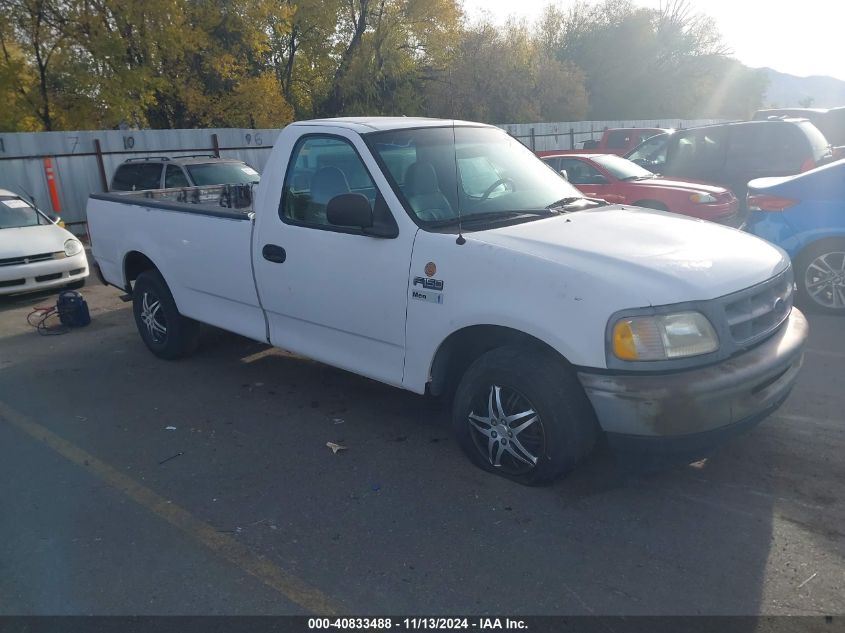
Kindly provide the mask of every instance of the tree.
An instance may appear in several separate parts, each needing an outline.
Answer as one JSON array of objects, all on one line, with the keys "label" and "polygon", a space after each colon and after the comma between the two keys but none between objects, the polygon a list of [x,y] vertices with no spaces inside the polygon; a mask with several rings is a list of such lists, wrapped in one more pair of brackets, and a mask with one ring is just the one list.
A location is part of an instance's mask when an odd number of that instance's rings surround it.
[{"label": "tree", "polygon": [[0,116],[1,129],[53,129],[115,127],[121,123],[159,128],[219,126],[277,127],[297,117],[375,114],[448,116],[495,122],[594,119],[624,119],[707,116],[742,116],[761,102],[766,78],[730,59],[712,20],[691,10],[689,0],[670,0],[658,10],[639,7],[630,0],[578,1],[565,10],[549,5],[536,25],[514,20],[501,29],[486,19],[467,23],[456,0],[91,0],[0,0],[0,84],[10,96]]},{"label": "tree", "polygon": [[499,123],[550,120],[576,120],[586,114],[587,100],[583,74],[571,64],[559,61],[541,45],[541,39],[532,37],[532,31],[525,22],[510,21],[504,30],[499,30],[487,19],[466,28],[458,42],[452,62],[441,81],[431,87],[427,101],[427,109],[433,115]]},{"label": "tree", "polygon": [[[37,118],[44,129],[53,130],[55,120],[53,104],[54,72],[61,49],[67,38],[59,17],[62,8],[55,0],[0,0],[0,15],[4,15],[4,24],[0,31],[0,47],[2,47],[4,74],[7,79],[12,82],[17,93],[29,107],[32,114]],[[27,66],[31,68],[35,78],[30,78]]]},{"label": "tree", "polygon": [[628,0],[607,0],[601,4],[576,3],[565,12],[552,8],[548,9],[540,22],[538,30],[545,45],[553,47],[558,60],[572,62],[584,72],[590,100],[589,117],[598,120],[689,117],[701,110],[702,100],[710,99],[708,91],[718,84],[718,73],[727,70],[728,52],[712,19],[692,11],[688,0],[672,0],[656,10],[638,7]]}]

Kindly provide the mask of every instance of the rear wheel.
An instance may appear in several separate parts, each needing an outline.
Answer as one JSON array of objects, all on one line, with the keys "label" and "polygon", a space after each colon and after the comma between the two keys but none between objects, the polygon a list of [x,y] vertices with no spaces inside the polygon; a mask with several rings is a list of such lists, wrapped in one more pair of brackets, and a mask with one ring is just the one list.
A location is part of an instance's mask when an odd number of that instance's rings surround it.
[{"label": "rear wheel", "polygon": [[180,314],[165,281],[157,271],[149,270],[140,273],[133,287],[133,311],[140,336],[152,353],[161,358],[171,360],[189,355],[197,348],[200,324]]},{"label": "rear wheel", "polygon": [[467,370],[458,387],[453,406],[453,425],[460,445],[471,460],[481,468],[527,485],[548,483],[572,469],[590,453],[594,446],[598,428],[592,408],[571,367],[552,351],[515,346],[508,346],[489,351],[476,360]]},{"label": "rear wheel", "polygon": [[795,274],[799,301],[803,307],[830,314],[845,314],[845,239],[824,240],[811,246],[797,258]]}]

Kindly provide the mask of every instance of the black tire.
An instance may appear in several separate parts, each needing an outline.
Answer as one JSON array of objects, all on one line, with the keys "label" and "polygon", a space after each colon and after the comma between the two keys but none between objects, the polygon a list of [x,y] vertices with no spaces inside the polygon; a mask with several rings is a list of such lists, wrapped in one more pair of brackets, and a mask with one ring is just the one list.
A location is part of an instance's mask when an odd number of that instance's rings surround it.
[{"label": "black tire", "polygon": [[[797,303],[804,309],[826,314],[845,315],[845,265],[845,239],[835,238],[820,241],[807,247],[796,259],[794,271],[797,290]],[[827,274],[823,269],[825,262],[835,270]],[[830,283],[824,283],[823,278],[833,276]]]},{"label": "black tire", "polygon": [[[486,352],[469,367],[460,382],[454,398],[452,415],[453,427],[460,445],[471,461],[486,471],[498,474],[525,485],[541,485],[552,481],[575,468],[594,448],[599,428],[592,408],[571,366],[553,351],[521,346],[506,346]],[[513,418],[520,413],[524,415],[504,424],[471,420],[469,416],[490,417],[491,398],[496,414],[504,413]],[[495,404],[494,393],[501,398],[501,408]],[[538,417],[533,423],[527,424],[532,417]],[[529,410],[537,415],[525,415]],[[510,439],[502,437],[506,431]],[[521,462],[515,454],[523,456]]]},{"label": "black tire", "polygon": [[80,289],[84,287],[86,283],[86,279],[84,277],[83,279],[70,283],[66,285],[66,289],[72,290],[76,290]]},{"label": "black tire", "polygon": [[138,275],[133,288],[133,311],[137,328],[142,339],[151,352],[162,359],[171,360],[189,355],[195,351],[198,344],[200,324],[180,314],[165,281],[157,271],[147,270]]},{"label": "black tire", "polygon": [[657,210],[665,211],[669,211],[668,207],[664,204],[660,202],[651,200],[641,200],[632,204],[635,206]]}]

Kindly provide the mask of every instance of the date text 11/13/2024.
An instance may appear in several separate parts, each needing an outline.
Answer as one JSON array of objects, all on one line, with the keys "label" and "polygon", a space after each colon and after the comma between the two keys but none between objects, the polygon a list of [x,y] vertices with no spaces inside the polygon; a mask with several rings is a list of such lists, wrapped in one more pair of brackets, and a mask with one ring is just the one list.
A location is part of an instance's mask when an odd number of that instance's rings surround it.
[{"label": "date text 11/13/2024", "polygon": [[518,619],[490,617],[471,618],[415,617],[398,619],[388,618],[372,618],[353,617],[349,618],[308,618],[308,630],[333,629],[350,629],[383,631],[392,630],[448,630],[452,629],[461,630],[523,630],[528,627],[524,620]]}]

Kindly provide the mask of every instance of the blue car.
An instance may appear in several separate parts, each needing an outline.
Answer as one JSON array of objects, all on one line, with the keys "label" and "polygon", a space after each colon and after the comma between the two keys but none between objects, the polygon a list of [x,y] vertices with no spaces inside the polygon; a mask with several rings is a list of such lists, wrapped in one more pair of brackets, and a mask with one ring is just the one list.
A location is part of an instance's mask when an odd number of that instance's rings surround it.
[{"label": "blue car", "polygon": [[753,179],[748,186],[748,205],[750,214],[746,230],[783,248],[790,256],[793,262],[799,302],[805,307],[833,314],[845,314],[845,159],[795,176]]}]

